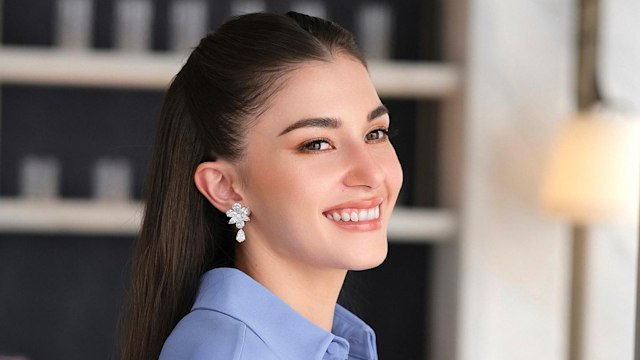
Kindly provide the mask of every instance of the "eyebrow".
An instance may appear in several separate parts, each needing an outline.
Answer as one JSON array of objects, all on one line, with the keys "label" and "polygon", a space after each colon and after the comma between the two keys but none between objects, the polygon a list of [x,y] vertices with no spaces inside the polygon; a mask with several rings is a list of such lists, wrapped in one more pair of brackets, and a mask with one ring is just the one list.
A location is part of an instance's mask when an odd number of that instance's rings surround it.
[{"label": "eyebrow", "polygon": [[[299,120],[290,125],[281,132],[278,136],[281,136],[294,130],[301,128],[310,127],[333,128],[337,128],[341,126],[341,120],[336,118],[326,117],[319,118],[308,118]],[[384,115],[389,113],[388,109],[383,105],[377,106],[377,108],[370,112],[367,118],[368,121],[372,121],[377,118]]]},{"label": "eyebrow", "polygon": [[371,121],[379,117],[384,115],[389,114],[389,110],[382,104],[379,106],[371,112],[370,113],[368,117],[368,121]]}]

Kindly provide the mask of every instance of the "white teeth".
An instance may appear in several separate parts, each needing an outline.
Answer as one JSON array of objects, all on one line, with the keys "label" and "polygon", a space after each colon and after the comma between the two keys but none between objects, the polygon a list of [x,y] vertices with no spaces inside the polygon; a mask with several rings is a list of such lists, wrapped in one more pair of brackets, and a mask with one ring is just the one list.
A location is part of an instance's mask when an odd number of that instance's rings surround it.
[{"label": "white teeth", "polygon": [[369,219],[373,219],[377,218],[375,216],[375,209],[369,209],[368,211],[367,218]]},{"label": "white teeth", "polygon": [[335,211],[324,214],[327,218],[334,221],[353,222],[365,221],[377,219],[380,217],[379,206],[374,207],[376,208],[357,210],[344,210],[341,212]]}]

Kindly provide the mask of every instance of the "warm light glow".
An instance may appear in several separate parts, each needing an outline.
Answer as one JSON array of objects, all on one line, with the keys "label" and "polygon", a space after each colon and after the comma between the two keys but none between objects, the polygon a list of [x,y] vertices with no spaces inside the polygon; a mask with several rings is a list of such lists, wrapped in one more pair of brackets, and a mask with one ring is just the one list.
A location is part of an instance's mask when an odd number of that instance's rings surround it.
[{"label": "warm light glow", "polygon": [[620,115],[615,113],[599,110],[577,115],[566,124],[554,149],[542,192],[543,206],[551,213],[571,220],[576,223],[609,222],[638,222],[638,210],[640,202],[640,119]]}]

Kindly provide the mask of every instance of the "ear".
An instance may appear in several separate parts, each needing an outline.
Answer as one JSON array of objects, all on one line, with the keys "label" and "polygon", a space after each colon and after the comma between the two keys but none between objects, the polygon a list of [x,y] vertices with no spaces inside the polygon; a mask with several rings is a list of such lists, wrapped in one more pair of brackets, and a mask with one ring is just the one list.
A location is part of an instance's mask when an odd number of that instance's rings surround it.
[{"label": "ear", "polygon": [[237,179],[235,168],[230,164],[222,160],[201,163],[196,169],[194,176],[194,181],[197,188],[209,201],[213,205],[219,210],[224,213],[236,202],[242,201],[242,196],[234,190],[234,186],[237,186],[235,179]]}]

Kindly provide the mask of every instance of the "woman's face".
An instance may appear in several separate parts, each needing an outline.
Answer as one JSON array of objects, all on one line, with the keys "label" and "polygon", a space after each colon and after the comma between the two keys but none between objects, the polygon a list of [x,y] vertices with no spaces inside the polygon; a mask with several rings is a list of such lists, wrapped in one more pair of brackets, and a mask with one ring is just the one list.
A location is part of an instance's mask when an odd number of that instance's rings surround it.
[{"label": "woman's face", "polygon": [[338,55],[332,62],[309,62],[290,73],[281,89],[274,96],[268,108],[247,132],[247,153],[239,168],[244,184],[244,201],[252,210],[251,220],[245,228],[247,242],[255,242],[251,248],[258,249],[259,255],[304,266],[353,270],[367,269],[379,265],[387,255],[387,225],[402,182],[402,171],[395,151],[387,136],[389,117],[377,94],[366,70],[362,64],[348,56]]}]

